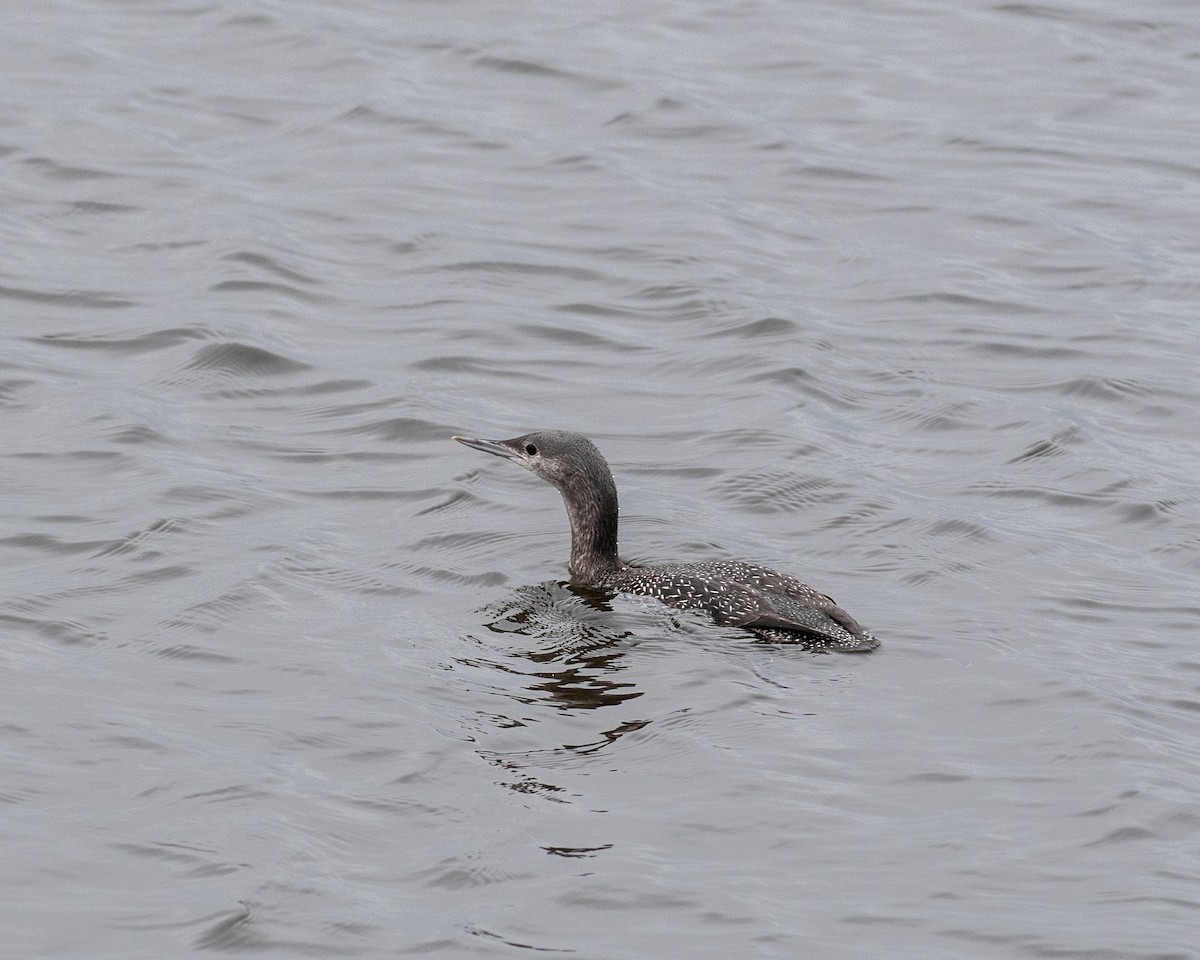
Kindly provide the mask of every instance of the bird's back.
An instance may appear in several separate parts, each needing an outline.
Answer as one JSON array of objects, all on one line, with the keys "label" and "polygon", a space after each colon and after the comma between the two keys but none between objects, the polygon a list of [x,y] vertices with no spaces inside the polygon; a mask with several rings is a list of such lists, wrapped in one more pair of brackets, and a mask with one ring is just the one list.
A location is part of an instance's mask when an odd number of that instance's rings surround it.
[{"label": "bird's back", "polygon": [[705,561],[651,566],[627,566],[606,578],[604,585],[622,592],[652,596],[677,609],[706,609],[717,623],[749,629],[764,639],[777,642],[814,643],[846,650],[869,650],[878,643],[830,598],[799,580],[763,566],[737,561]]}]

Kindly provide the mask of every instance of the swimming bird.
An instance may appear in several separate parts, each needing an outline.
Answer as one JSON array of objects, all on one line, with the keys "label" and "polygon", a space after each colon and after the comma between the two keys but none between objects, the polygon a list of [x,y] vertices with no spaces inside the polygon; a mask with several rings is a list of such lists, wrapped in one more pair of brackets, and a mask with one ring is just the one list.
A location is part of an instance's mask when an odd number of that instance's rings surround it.
[{"label": "swimming bird", "polygon": [[596,445],[579,433],[544,429],[504,441],[456,436],[452,439],[474,449],[511,460],[557,488],[563,498],[571,529],[570,575],[574,583],[631,594],[651,596],[674,608],[706,610],[717,624],[745,628],[764,640],[854,652],[874,649],[879,643],[829,597],[795,578],[757,564],[720,560],[640,566],[624,563],[618,556],[618,495],[612,472]]}]

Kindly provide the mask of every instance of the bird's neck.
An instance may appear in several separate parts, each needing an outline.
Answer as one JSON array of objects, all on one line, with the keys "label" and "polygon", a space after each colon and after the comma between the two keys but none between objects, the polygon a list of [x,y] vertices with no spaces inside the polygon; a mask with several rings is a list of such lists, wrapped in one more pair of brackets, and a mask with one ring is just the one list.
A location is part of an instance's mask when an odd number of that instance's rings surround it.
[{"label": "bird's neck", "polygon": [[585,490],[562,490],[571,528],[572,545],[569,569],[573,580],[585,584],[601,583],[606,576],[619,570],[622,565],[618,555],[618,529],[619,507],[615,485],[609,474],[607,481]]}]

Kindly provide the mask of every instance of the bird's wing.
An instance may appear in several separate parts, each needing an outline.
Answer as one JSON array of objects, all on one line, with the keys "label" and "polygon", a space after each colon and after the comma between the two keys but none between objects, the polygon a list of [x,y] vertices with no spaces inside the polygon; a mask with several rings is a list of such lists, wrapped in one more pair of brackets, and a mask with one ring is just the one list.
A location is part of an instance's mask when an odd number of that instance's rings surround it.
[{"label": "bird's wing", "polygon": [[755,608],[747,611],[748,615],[740,619],[737,625],[749,628],[782,629],[811,635],[843,643],[847,643],[864,634],[855,621],[834,605],[822,608],[810,606],[789,596],[750,588],[759,595]]},{"label": "bird's wing", "polygon": [[855,646],[867,636],[855,621],[828,598],[795,580],[803,590],[796,596],[778,592],[753,583],[721,578],[721,574],[740,575],[752,580],[758,568],[747,577],[747,565],[718,562],[704,567],[699,574],[694,570],[673,570],[667,567],[655,568],[651,591],[633,575],[613,585],[630,593],[649,593],[668,605],[683,609],[705,609],[717,624],[755,629],[787,631],[846,646]]},{"label": "bird's wing", "polygon": [[[660,596],[666,602],[677,606],[706,609],[717,623],[728,626],[785,630],[845,643],[862,634],[861,628],[832,602],[819,608],[798,599],[745,583],[723,582],[716,584],[706,578],[673,577],[668,596]],[[841,614],[845,623],[832,613]]]},{"label": "bird's wing", "polygon": [[736,561],[714,561],[704,565],[714,576],[727,578],[726,587],[737,591],[737,602],[730,605],[730,620],[713,611],[718,622],[737,626],[771,628],[800,631],[843,641],[867,636],[861,626],[830,597],[819,592],[798,579],[758,565]]}]

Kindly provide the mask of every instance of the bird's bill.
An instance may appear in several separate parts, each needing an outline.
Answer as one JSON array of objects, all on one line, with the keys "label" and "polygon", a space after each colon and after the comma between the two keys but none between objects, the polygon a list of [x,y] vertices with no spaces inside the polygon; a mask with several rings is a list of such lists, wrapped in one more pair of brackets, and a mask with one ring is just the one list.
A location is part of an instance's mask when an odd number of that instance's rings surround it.
[{"label": "bird's bill", "polygon": [[453,436],[452,439],[467,446],[480,451],[509,459],[514,459],[518,455],[513,449],[502,441],[488,439]]}]

